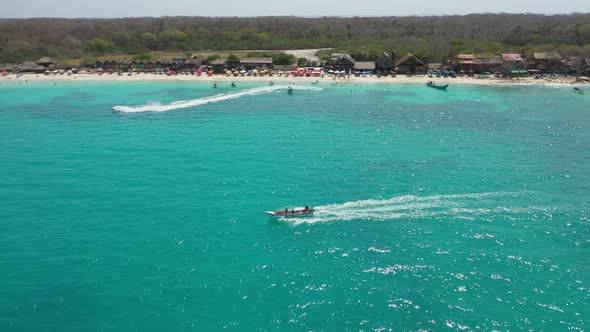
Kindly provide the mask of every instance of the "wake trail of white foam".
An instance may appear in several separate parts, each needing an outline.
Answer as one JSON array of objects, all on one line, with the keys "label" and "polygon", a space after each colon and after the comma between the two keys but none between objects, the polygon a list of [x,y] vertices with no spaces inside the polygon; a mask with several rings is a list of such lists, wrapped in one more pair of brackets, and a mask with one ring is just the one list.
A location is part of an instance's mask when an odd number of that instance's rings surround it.
[{"label": "wake trail of white foam", "polygon": [[484,214],[497,213],[504,211],[493,198],[504,197],[516,197],[525,193],[497,192],[487,193],[420,196],[406,195],[380,200],[372,199],[347,202],[340,204],[334,204],[314,207],[316,213],[311,217],[296,219],[287,219],[295,224],[364,219],[373,220],[385,220],[405,218],[409,219],[422,218],[435,218],[441,216],[455,216],[459,218],[468,218]]},{"label": "wake trail of white foam", "polygon": [[[287,91],[288,86],[265,86],[267,87],[252,88],[237,92],[222,94],[185,101],[178,101],[165,105],[157,103],[152,103],[139,106],[113,106],[113,111],[129,113],[144,112],[164,112],[179,109],[192,107],[234,99],[240,98],[246,96],[251,96],[275,92],[281,90]],[[323,89],[316,87],[292,86],[292,90],[304,90],[319,91]]]}]

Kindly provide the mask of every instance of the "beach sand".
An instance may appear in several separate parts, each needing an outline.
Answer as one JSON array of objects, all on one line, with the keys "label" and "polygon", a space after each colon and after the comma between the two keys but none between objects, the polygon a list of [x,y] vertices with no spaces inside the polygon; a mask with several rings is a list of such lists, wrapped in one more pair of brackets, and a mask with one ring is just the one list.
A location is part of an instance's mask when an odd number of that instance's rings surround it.
[{"label": "beach sand", "polygon": [[166,81],[179,82],[208,82],[212,83],[221,82],[258,82],[263,83],[274,82],[280,84],[309,84],[317,81],[323,84],[329,84],[333,83],[342,84],[423,84],[429,81],[434,81],[438,84],[457,84],[480,85],[503,84],[520,84],[563,85],[582,84],[574,78],[560,77],[535,79],[530,77],[509,79],[492,77],[486,78],[465,77],[451,78],[430,78],[426,76],[410,76],[400,75],[393,77],[362,76],[358,77],[353,76],[335,79],[327,75],[322,77],[264,76],[253,76],[235,77],[223,75],[206,76],[186,75],[175,75],[171,76],[139,73],[132,76],[112,74],[88,74],[58,75],[24,74],[17,78],[14,73],[0,78],[0,82],[49,81],[117,81],[126,82],[149,81],[162,82]]}]

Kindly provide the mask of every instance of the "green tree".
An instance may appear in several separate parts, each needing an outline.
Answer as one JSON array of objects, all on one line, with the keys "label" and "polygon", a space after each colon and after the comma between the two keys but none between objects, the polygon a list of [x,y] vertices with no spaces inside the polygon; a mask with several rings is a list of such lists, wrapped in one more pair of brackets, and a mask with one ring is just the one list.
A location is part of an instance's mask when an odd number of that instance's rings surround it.
[{"label": "green tree", "polygon": [[83,57],[80,61],[80,67],[92,67],[96,64],[97,60],[95,57]]},{"label": "green tree", "polygon": [[134,57],[133,60],[152,60],[153,58],[153,56],[151,54],[147,53],[141,53],[143,54],[139,54]]},{"label": "green tree", "polygon": [[115,47],[112,41],[96,37],[90,40],[86,43],[86,49],[90,52],[95,53],[102,54],[113,51]]},{"label": "green tree", "polygon": [[278,54],[274,54],[271,56],[273,60],[273,64],[278,65],[290,65],[294,63],[296,59],[293,55],[280,53]]},{"label": "green tree", "polygon": [[153,50],[157,49],[158,44],[158,40],[157,36],[152,33],[146,32],[141,35],[141,40],[144,46],[148,48]]},{"label": "green tree", "polygon": [[170,29],[165,31],[160,34],[160,38],[164,40],[165,41],[170,41],[174,42],[181,41],[185,41],[189,39],[188,35],[182,31],[181,31],[177,29]]}]

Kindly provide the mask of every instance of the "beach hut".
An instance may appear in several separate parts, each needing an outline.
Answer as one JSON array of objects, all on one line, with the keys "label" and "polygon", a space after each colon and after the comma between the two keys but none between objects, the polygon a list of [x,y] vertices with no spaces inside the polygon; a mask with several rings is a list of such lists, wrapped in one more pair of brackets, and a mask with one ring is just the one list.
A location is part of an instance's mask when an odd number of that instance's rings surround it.
[{"label": "beach hut", "polygon": [[351,72],[354,68],[356,60],[347,54],[343,54],[333,62],[332,68],[335,70],[342,72],[342,71],[347,72]]},{"label": "beach hut", "polygon": [[53,58],[47,57],[43,57],[36,61],[36,63],[37,65],[45,67],[49,67],[50,65],[54,63],[52,59]]},{"label": "beach hut", "polygon": [[410,53],[408,53],[396,61],[395,65],[396,69],[396,72],[403,74],[425,74],[427,71],[427,61],[424,59],[420,59],[416,57]]},{"label": "beach hut", "polygon": [[388,53],[384,52],[375,62],[375,70],[380,73],[388,73],[393,71],[395,67],[394,53],[392,51],[392,55],[391,57]]},{"label": "beach hut", "polygon": [[123,72],[129,71],[131,67],[131,63],[130,61],[125,59],[125,60],[122,61],[118,63],[118,71],[125,71]]},{"label": "beach hut", "polygon": [[15,64],[5,63],[1,65],[0,66],[0,72],[5,73],[7,74],[3,75],[1,76],[5,76],[9,74],[7,73],[14,72],[17,65]]},{"label": "beach hut", "polygon": [[476,64],[475,55],[473,54],[459,54],[456,56],[454,68],[457,71],[474,72],[475,70]]},{"label": "beach hut", "polygon": [[521,54],[515,53],[503,53],[505,54],[501,54],[503,67],[507,70],[512,70],[519,69],[517,70],[525,69],[526,67],[526,61]]},{"label": "beach hut", "polygon": [[268,57],[247,57],[249,58],[244,58],[240,61],[240,65],[246,69],[267,68],[265,69],[272,68],[273,61],[272,58]]},{"label": "beach hut", "polygon": [[228,69],[232,69],[239,68],[241,63],[239,59],[234,58],[232,59],[226,59],[225,63],[225,67]]},{"label": "beach hut", "polygon": [[358,72],[358,74],[372,74],[375,70],[376,66],[375,62],[369,61],[371,62],[362,61],[358,61],[354,63],[355,76]]},{"label": "beach hut", "polygon": [[118,67],[117,63],[113,60],[107,60],[103,62],[102,61],[102,66],[101,68],[106,72],[113,72],[117,71]]},{"label": "beach hut", "polygon": [[144,71],[147,72],[154,72],[155,68],[155,63],[153,61],[149,60],[146,60],[144,64]]},{"label": "beach hut", "polygon": [[17,72],[26,73],[42,73],[46,71],[47,69],[46,67],[42,66],[39,65],[34,62],[30,61],[26,61],[16,66],[16,70]]},{"label": "beach hut", "polygon": [[186,61],[187,61],[187,57],[182,55],[178,55],[173,58],[174,64],[175,64],[175,68],[178,70],[184,69]]},{"label": "beach hut", "polygon": [[563,59],[562,62],[567,69],[567,73],[578,76],[584,75],[585,76],[590,75],[590,58],[578,57],[568,57],[570,58]]},{"label": "beach hut", "polygon": [[562,58],[560,54],[556,52],[534,52],[530,58],[528,64],[527,68],[531,69],[535,69],[539,70],[543,72],[562,72],[567,71],[562,61],[561,62]]},{"label": "beach hut", "polygon": [[145,71],[145,62],[142,60],[134,60],[131,62],[130,69],[134,71],[138,71],[142,72]]},{"label": "beach hut", "polygon": [[214,73],[223,73],[225,70],[225,59],[215,59],[217,60],[210,61],[209,64],[210,70],[211,68]]},{"label": "beach hut", "polygon": [[490,73],[495,71],[502,66],[502,59],[500,56],[496,56],[476,55],[475,59],[474,72],[477,74]]},{"label": "beach hut", "polygon": [[202,61],[200,59],[196,58],[188,58],[184,63],[184,69],[189,70],[187,71],[193,72],[202,65]]}]

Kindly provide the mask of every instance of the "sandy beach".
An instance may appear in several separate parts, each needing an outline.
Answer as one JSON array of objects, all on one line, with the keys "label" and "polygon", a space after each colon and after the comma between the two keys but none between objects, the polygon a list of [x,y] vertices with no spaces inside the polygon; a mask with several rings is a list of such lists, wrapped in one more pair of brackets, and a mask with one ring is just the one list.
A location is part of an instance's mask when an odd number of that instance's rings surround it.
[{"label": "sandy beach", "polygon": [[490,77],[486,78],[467,77],[449,78],[432,78],[425,76],[411,76],[399,75],[391,77],[363,76],[359,77],[351,76],[336,79],[327,75],[323,77],[265,76],[249,76],[237,77],[222,75],[207,76],[185,75],[175,75],[171,76],[139,73],[131,76],[112,74],[87,74],[59,75],[25,74],[18,77],[12,74],[0,78],[0,82],[49,81],[103,81],[107,82],[116,81],[126,82],[149,81],[163,82],[167,81],[178,82],[227,82],[258,82],[263,83],[274,82],[280,84],[309,84],[315,82],[326,84],[412,84],[423,84],[433,80],[438,84],[457,84],[480,85],[504,84],[567,85],[577,85],[589,83],[580,82],[572,77],[556,77],[535,79],[531,77],[510,79]]}]

